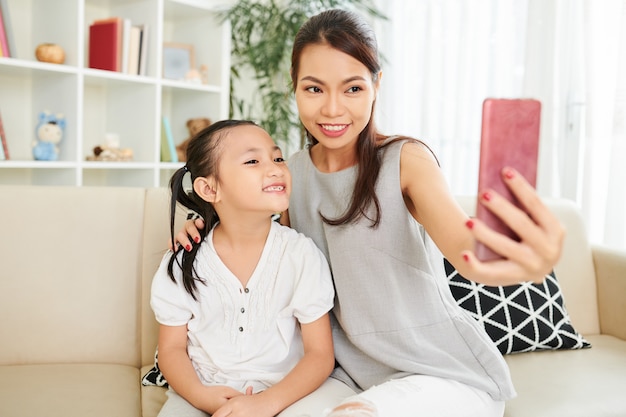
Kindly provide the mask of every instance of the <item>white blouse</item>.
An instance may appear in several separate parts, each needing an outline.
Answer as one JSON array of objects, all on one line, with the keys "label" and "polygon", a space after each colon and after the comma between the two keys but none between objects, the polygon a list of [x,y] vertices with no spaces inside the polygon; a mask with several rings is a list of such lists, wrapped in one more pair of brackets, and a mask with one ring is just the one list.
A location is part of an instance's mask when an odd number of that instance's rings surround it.
[{"label": "white blouse", "polygon": [[273,223],[260,259],[245,289],[220,259],[213,246],[213,230],[208,234],[197,254],[194,267],[205,283],[197,282],[197,303],[185,290],[180,279],[180,269],[174,267],[177,283],[172,282],[167,273],[167,264],[173,252],[167,252],[152,282],[151,306],[159,323],[169,326],[188,325],[188,353],[201,382],[206,385],[226,385],[241,391],[250,386],[257,392],[277,383],[293,368],[304,354],[299,324],[313,322],[333,308],[334,291],[327,260],[312,240],[288,227]]}]

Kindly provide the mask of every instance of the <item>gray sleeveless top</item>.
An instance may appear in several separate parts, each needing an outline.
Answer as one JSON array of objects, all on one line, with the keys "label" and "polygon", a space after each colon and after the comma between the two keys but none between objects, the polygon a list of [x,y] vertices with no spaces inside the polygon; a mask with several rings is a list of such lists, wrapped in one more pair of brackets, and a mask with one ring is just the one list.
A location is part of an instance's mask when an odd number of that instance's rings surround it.
[{"label": "gray sleeveless top", "polygon": [[335,306],[333,310],[333,337],[338,367],[333,374],[356,389],[366,389],[391,379],[412,374],[423,374],[452,379],[484,390],[497,400],[505,400],[515,396],[508,368],[502,356],[477,322],[458,306],[450,292],[445,274],[442,255],[420,224],[416,222],[405,206],[400,186],[400,154],[404,140],[382,148],[382,167],[376,186],[376,191],[381,207],[381,220],[378,228],[370,228],[371,222],[362,218],[358,222],[341,226],[329,226],[322,221],[320,213],[329,218],[336,218],[343,214],[349,204],[357,170],[353,167],[334,173],[322,173],[314,166],[306,149],[296,153],[288,161],[293,180],[289,212],[292,227],[313,239],[326,256],[331,266],[336,292]]}]

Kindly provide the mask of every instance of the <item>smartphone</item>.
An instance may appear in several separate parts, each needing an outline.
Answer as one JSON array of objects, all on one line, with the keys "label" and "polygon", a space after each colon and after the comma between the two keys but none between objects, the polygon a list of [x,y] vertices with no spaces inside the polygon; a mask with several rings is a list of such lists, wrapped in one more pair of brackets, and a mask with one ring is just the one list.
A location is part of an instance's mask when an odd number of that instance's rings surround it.
[{"label": "smartphone", "polygon": [[[494,190],[524,211],[524,209],[502,180],[502,169],[507,166],[515,168],[535,188],[536,183],[539,137],[541,103],[534,99],[510,99],[488,98],[483,102],[478,187],[479,194],[489,188]],[[476,208],[476,216],[494,230],[519,241],[518,236],[501,220],[478,201]],[[476,256],[482,261],[501,259],[501,256],[477,241],[475,250]]]}]

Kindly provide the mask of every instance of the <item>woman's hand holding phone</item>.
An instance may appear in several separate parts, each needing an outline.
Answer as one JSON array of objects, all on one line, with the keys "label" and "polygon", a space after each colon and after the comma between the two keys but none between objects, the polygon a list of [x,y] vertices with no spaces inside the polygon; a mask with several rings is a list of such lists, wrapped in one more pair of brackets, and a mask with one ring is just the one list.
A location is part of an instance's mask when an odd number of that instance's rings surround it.
[{"label": "woman's hand holding phone", "polygon": [[536,184],[541,103],[532,99],[485,99],[483,110],[478,195],[475,220],[472,229],[476,242],[473,268],[484,269],[483,274],[513,276],[521,280],[541,282],[560,257],[564,231],[559,221],[545,206],[535,191]]}]

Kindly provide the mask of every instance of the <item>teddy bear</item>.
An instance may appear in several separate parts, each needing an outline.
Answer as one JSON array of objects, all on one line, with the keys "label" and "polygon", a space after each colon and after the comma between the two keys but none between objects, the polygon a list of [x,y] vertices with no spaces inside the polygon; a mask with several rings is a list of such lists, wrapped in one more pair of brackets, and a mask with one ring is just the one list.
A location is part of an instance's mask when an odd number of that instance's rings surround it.
[{"label": "teddy bear", "polygon": [[38,117],[38,122],[35,130],[36,138],[32,145],[33,147],[32,152],[35,160],[50,161],[57,161],[59,154],[59,149],[58,145],[63,138],[66,124],[65,117],[61,114],[53,114],[48,111],[42,111]]},{"label": "teddy bear", "polygon": [[201,118],[193,118],[188,120],[186,124],[189,132],[189,137],[182,142],[176,146],[176,150],[179,162],[186,162],[186,153],[189,141],[193,137],[199,132],[205,128],[211,125],[211,119],[204,117]]}]

